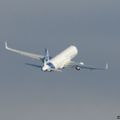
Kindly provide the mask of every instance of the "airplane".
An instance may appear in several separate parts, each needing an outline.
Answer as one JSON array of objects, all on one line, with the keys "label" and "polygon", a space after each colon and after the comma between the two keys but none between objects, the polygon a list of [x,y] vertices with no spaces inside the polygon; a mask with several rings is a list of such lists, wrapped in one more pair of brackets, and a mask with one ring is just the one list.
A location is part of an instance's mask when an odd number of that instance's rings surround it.
[{"label": "airplane", "polygon": [[8,45],[6,41],[5,43],[5,49],[12,52],[28,57],[33,58],[31,59],[41,60],[43,64],[42,66],[31,64],[27,63],[27,65],[31,65],[32,66],[41,68],[42,71],[47,72],[45,71],[49,72],[56,71],[61,72],[63,69],[68,68],[73,68],[77,70],[78,71],[82,69],[95,70],[107,70],[108,68],[108,64],[106,64],[105,68],[99,68],[88,66],[85,65],[84,62],[80,62],[78,63],[72,60],[72,59],[76,57],[78,53],[78,50],[76,46],[72,45],[70,46],[66,49],[54,57],[51,57],[49,53],[48,49],[45,49],[45,55],[41,55],[27,52],[15,49],[8,47]]}]

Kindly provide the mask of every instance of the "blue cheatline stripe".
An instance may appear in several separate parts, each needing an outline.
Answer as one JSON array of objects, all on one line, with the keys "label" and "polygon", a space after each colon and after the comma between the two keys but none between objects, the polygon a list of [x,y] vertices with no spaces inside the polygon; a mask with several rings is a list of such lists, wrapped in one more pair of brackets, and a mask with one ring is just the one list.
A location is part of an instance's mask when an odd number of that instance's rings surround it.
[{"label": "blue cheatline stripe", "polygon": [[55,69],[55,66],[50,62],[48,62],[47,65],[54,69]]}]

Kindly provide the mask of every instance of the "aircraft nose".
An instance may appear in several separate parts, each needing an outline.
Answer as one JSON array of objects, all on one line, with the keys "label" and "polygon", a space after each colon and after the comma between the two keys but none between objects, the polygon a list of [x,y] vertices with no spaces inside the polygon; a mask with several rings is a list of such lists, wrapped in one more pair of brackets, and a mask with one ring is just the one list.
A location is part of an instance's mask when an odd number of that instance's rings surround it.
[{"label": "aircraft nose", "polygon": [[46,71],[46,68],[44,67],[42,67],[42,71]]},{"label": "aircraft nose", "polygon": [[42,69],[42,71],[46,71],[50,68],[47,66],[43,66]]}]

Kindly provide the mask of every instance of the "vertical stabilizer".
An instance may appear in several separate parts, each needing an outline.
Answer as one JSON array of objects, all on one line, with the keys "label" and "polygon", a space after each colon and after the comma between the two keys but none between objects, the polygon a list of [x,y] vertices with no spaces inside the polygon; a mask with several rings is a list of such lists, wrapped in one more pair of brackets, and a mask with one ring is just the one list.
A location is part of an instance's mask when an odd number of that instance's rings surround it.
[{"label": "vertical stabilizer", "polygon": [[45,49],[45,60],[47,63],[50,59],[50,57],[48,49]]}]

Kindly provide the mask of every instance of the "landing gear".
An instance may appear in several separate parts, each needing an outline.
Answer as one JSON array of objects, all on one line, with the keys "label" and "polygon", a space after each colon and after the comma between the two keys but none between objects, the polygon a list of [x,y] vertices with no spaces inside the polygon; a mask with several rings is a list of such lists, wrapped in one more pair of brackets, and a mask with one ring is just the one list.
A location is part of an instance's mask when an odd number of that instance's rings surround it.
[{"label": "landing gear", "polygon": [[80,70],[80,66],[76,66],[75,68],[78,72]]}]

